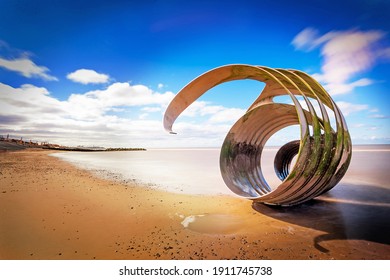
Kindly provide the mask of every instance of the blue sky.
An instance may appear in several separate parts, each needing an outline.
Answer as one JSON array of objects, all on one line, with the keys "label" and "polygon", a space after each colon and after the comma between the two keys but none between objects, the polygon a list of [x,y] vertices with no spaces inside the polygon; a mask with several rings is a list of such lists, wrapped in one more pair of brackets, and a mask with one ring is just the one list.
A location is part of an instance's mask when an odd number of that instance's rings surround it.
[{"label": "blue sky", "polygon": [[[142,146],[148,147],[203,146],[220,146],[231,125],[241,116],[263,88],[261,83],[247,80],[227,83],[210,90],[181,116],[174,126],[179,135],[167,135],[162,126],[162,117],[168,103],[179,90],[198,75],[218,66],[237,63],[303,70],[317,78],[331,94],[345,115],[354,144],[390,143],[390,99],[389,95],[390,51],[390,24],[386,18],[390,10],[390,2],[382,0],[356,1],[172,1],[14,1],[0,1],[0,134],[9,134],[35,140],[54,142],[66,145],[98,145],[116,147]],[[288,131],[272,139],[271,144],[281,144],[295,136]]]}]

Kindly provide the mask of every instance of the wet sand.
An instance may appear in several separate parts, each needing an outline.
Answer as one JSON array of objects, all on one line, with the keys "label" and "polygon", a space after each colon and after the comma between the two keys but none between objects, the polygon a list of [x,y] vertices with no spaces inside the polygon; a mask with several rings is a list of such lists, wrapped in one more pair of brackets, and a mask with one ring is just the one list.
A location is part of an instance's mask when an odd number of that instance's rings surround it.
[{"label": "wet sand", "polygon": [[389,219],[390,211],[389,190],[381,187],[358,185],[339,185],[327,195],[295,208],[281,208],[262,205],[252,205],[252,201],[226,196],[195,196],[170,193],[146,188],[130,182],[118,182],[102,179],[49,155],[50,151],[27,149],[28,150],[0,152],[0,259],[105,259],[299,259],[390,259],[390,230]]}]

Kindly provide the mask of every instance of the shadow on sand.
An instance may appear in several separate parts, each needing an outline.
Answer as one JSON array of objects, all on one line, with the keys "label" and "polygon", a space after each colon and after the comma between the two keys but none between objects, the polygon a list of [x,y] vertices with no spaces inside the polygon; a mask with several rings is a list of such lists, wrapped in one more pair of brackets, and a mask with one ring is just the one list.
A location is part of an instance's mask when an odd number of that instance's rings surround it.
[{"label": "shadow on sand", "polygon": [[[292,207],[283,207],[269,206],[258,203],[253,203],[252,207],[260,213],[279,220],[305,227],[326,232],[325,234],[314,237],[314,247],[322,252],[328,252],[328,250],[319,244],[323,241],[332,240],[365,240],[390,245],[390,190],[384,188],[373,186],[366,186],[346,184],[341,184],[326,194],[306,203]],[[389,254],[386,258],[390,258],[390,251]]]}]

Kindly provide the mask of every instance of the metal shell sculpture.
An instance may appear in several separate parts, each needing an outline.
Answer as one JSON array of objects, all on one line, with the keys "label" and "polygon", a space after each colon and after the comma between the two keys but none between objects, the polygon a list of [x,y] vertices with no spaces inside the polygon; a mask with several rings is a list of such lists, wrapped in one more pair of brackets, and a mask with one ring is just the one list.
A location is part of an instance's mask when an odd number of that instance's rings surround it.
[{"label": "metal shell sculpture", "polygon": [[[228,133],[221,148],[220,159],[220,170],[225,183],[233,192],[243,197],[267,204],[287,206],[299,204],[320,195],[334,187],[344,175],[349,165],[351,157],[351,141],[345,120],[340,110],[330,96],[318,82],[306,73],[297,70],[275,69],[261,66],[241,65],[226,65],[207,72],[193,80],[178,93],[169,105],[164,115],[164,126],[166,130],[172,133],[172,125],[179,115],[192,103],[204,93],[211,88],[228,81],[244,79],[251,79],[266,83],[264,89],[247,111],[232,127]],[[268,139],[276,132],[286,127],[298,124],[300,128],[300,140],[291,141],[280,148],[275,157],[274,168],[277,175],[281,181],[280,185],[273,189],[268,184],[263,175],[261,164],[262,151]],[[273,102],[275,96],[288,95],[291,99],[293,105]],[[297,97],[302,96],[307,109],[303,108]],[[291,161],[296,155],[296,162],[290,171]],[[336,125],[332,127],[330,119],[334,117]],[[316,102],[318,106],[320,115],[314,108]],[[328,111],[332,112],[333,116],[328,115]]]}]

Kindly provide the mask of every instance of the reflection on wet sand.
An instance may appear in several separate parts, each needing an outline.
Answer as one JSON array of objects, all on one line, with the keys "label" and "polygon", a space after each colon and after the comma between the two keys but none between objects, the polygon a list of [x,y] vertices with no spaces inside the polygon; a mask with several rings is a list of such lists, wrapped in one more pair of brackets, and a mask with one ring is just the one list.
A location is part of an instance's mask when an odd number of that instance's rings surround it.
[{"label": "reflection on wet sand", "polygon": [[239,232],[242,228],[246,226],[241,217],[232,215],[222,214],[204,214],[202,215],[192,215],[187,217],[183,220],[181,224],[186,228],[192,231],[207,234],[226,234],[224,235],[233,234]]},{"label": "reflection on wet sand", "polygon": [[[322,252],[328,252],[328,248],[319,244],[324,241],[335,240],[364,240],[387,245],[390,245],[390,190],[385,188],[373,186],[345,184],[341,184],[326,194],[321,196],[316,199],[298,206],[285,208],[281,207],[269,206],[257,203],[253,203],[253,209],[265,215],[282,221],[317,230],[322,231],[327,233],[315,237],[313,241],[315,247]],[[388,259],[390,256],[390,248],[388,254],[383,258]]]}]

